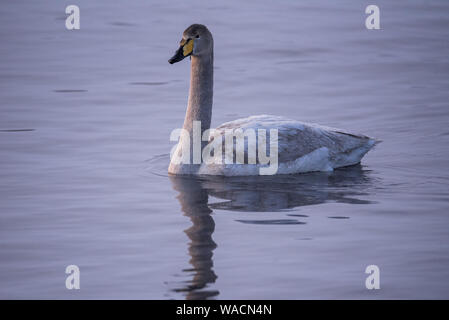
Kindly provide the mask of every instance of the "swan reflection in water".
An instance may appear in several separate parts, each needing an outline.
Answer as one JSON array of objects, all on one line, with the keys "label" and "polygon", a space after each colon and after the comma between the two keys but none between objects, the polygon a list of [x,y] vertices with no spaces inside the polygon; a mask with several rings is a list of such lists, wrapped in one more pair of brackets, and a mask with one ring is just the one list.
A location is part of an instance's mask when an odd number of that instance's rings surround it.
[{"label": "swan reflection in water", "polygon": [[[205,176],[200,177],[186,176],[170,176],[173,187],[178,193],[177,198],[181,206],[182,211],[191,221],[193,225],[184,231],[190,240],[188,250],[191,258],[189,262],[193,267],[182,271],[192,274],[192,279],[173,291],[185,293],[185,299],[207,299],[218,295],[220,291],[207,289],[209,285],[214,283],[217,277],[213,269],[213,251],[217,246],[212,237],[216,225],[211,215],[214,209],[249,212],[280,211],[297,207],[320,204],[330,201],[352,204],[367,204],[372,202],[358,198],[368,194],[373,182],[369,171],[359,165],[337,170],[331,173],[314,173],[295,175],[271,176],[231,177]],[[271,220],[237,220],[237,222],[259,224],[304,224],[296,219],[275,219]],[[209,196],[223,200],[209,204]]]}]

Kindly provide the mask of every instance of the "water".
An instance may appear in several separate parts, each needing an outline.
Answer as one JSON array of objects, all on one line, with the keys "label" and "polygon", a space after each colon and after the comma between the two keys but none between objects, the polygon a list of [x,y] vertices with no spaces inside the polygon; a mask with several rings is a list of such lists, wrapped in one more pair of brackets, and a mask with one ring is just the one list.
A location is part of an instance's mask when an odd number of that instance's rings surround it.
[{"label": "water", "polygon": [[[381,10],[381,31],[364,29],[364,4],[351,1],[320,1],[242,2],[192,1],[186,3],[139,1],[76,1],[81,11],[81,30],[65,30],[65,5],[59,1],[19,1],[4,2],[0,8],[0,277],[0,298],[151,298],[155,299],[342,298],[449,298],[449,175],[448,171],[449,143],[449,3],[445,1],[376,1]],[[167,177],[170,131],[182,125],[188,92],[189,60],[171,66],[167,62],[177,47],[182,31],[192,22],[206,23],[214,34],[216,67],[213,125],[254,114],[275,114],[364,133],[383,140],[358,166],[333,172],[282,177],[185,179]],[[65,289],[65,268],[74,263],[81,269],[81,290]],[[365,289],[365,267],[375,263],[381,271],[381,290]]]}]

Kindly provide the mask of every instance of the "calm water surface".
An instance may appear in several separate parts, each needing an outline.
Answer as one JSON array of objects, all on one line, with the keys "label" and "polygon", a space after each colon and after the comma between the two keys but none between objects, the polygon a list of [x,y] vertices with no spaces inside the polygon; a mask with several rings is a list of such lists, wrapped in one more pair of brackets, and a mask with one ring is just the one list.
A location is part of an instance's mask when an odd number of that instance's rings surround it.
[{"label": "calm water surface", "polygon": [[[151,298],[155,299],[342,298],[449,298],[449,125],[449,5],[448,1],[376,1],[381,9],[381,31],[367,31],[364,26],[364,4],[353,1],[261,1],[243,4],[239,1],[195,1],[187,3],[139,1],[76,1],[81,10],[81,31],[65,30],[65,5],[59,1],[20,1],[4,2],[0,8],[0,250],[0,298]],[[167,176],[170,131],[183,125],[189,78],[189,60],[172,66],[166,62],[176,49],[183,30],[194,21],[208,25],[215,37],[215,89],[213,125],[254,114],[275,114],[364,133],[383,140],[358,166],[324,173],[277,177],[179,179]],[[76,263],[81,268],[81,291],[65,289],[65,266]],[[365,267],[375,263],[381,270],[381,290],[365,290]]]}]

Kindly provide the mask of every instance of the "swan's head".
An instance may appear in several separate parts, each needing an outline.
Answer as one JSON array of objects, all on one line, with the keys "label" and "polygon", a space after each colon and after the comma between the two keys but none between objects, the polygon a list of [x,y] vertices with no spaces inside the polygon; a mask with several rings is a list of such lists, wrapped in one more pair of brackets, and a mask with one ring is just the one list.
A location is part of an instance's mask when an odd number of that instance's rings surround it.
[{"label": "swan's head", "polygon": [[191,55],[196,56],[210,55],[213,49],[213,40],[212,35],[205,25],[198,24],[193,24],[186,29],[183,33],[179,48],[173,57],[167,61],[171,64],[178,62],[182,60],[186,57]]}]

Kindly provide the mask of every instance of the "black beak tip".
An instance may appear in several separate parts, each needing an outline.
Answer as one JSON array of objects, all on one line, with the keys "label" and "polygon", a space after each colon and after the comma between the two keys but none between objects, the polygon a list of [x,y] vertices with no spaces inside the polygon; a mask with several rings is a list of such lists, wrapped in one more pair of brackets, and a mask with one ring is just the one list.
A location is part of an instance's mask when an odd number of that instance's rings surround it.
[{"label": "black beak tip", "polygon": [[186,57],[183,54],[183,47],[180,47],[176,52],[168,61],[171,65],[172,64],[176,63],[184,59]]}]

